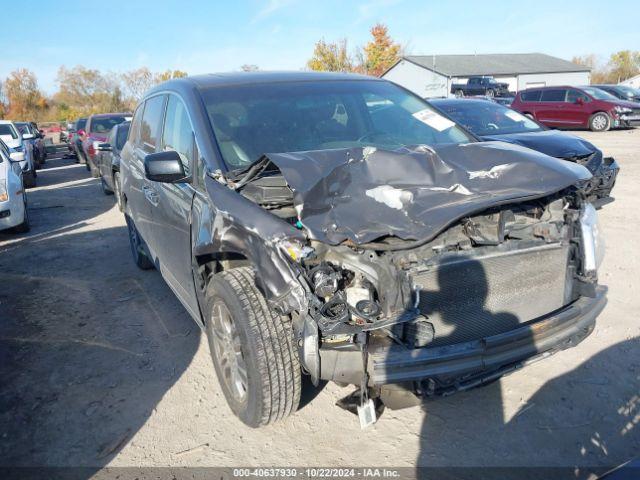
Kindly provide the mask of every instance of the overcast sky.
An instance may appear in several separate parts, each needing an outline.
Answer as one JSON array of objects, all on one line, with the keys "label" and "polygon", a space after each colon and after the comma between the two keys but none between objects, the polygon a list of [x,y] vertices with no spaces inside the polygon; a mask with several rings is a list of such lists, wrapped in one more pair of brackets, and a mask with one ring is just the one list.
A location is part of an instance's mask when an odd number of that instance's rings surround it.
[{"label": "overcast sky", "polygon": [[393,37],[405,45],[409,54],[508,53],[542,52],[568,59],[575,55],[595,53],[606,59],[611,52],[623,49],[640,50],[640,32],[637,0],[595,1],[484,1],[372,0],[366,1],[330,0],[315,1],[289,0],[206,1],[104,0],[96,3],[102,8],[92,8],[92,1],[68,1],[32,0],[27,3],[12,1],[4,5],[2,26],[0,30],[0,80],[13,70],[24,67],[35,72],[43,89],[50,94],[56,89],[55,77],[59,65],[70,67],[78,64],[116,73],[144,66],[153,70],[180,69],[192,74],[236,70],[243,64],[254,64],[265,70],[303,68],[313,49],[314,42],[323,37],[329,41],[346,37],[352,47],[367,41],[369,27],[377,21],[387,24]]}]

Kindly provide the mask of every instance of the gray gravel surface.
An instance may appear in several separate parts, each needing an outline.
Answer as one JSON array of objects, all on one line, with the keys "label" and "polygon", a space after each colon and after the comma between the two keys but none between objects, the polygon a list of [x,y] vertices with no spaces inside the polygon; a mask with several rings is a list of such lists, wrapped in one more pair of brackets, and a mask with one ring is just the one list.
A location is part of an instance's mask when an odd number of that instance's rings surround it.
[{"label": "gray gravel surface", "polygon": [[115,466],[227,466],[243,465],[392,466],[601,466],[618,464],[640,453],[640,274],[638,249],[640,245],[640,130],[601,133],[577,132],[617,158],[623,169],[614,192],[617,200],[599,213],[608,248],[600,280],[610,287],[609,302],[593,334],[579,346],[523,369],[489,386],[415,408],[385,412],[377,424],[362,432],[356,417],[333,405],[350,391],[331,384],[320,390],[305,389],[303,408],[284,422],[257,431],[243,426],[228,410],[213,371],[205,338],[155,271],[142,272],[132,263],[123,216],[82,166],[68,159],[50,159],[38,177],[38,187],[28,192],[33,230],[26,236],[0,232],[0,465]]}]

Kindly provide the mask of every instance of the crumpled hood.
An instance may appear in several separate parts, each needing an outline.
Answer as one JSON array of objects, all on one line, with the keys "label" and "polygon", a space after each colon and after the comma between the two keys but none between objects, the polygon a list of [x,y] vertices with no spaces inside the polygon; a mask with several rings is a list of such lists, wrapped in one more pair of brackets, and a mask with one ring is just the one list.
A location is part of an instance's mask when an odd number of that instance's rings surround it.
[{"label": "crumpled hood", "polygon": [[502,141],[527,147],[550,156],[558,158],[569,158],[587,156],[597,151],[596,147],[590,143],[575,136],[565,133],[552,130],[543,130],[545,131],[511,134],[495,135],[487,135],[480,137],[484,140]]},{"label": "crumpled hood", "polygon": [[378,150],[372,147],[289,153],[267,154],[268,159],[278,167],[294,194],[294,203],[300,220],[311,238],[330,244],[337,244],[346,240],[361,244],[389,235],[408,240],[429,240],[449,225],[464,216],[500,204],[548,195],[591,177],[589,171],[580,165],[558,160],[523,147],[499,142],[476,142],[467,144],[436,147],[419,146],[392,151]]}]

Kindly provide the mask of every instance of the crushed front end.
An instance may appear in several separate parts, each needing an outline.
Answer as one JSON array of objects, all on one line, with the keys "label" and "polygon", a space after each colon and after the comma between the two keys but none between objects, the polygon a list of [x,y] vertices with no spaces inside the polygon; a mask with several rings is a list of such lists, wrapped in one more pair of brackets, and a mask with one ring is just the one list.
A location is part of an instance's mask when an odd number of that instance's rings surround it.
[{"label": "crushed front end", "polygon": [[606,288],[597,285],[597,269],[604,253],[595,210],[590,201],[591,176],[585,168],[525,149],[496,142],[443,147],[436,150],[423,146],[391,152],[366,148],[270,155],[240,174],[231,183],[242,195],[289,223],[306,238],[276,240],[277,250],[290,260],[292,282],[286,295],[266,296],[273,307],[292,318],[301,363],[315,384],[322,379],[359,386],[363,396],[378,397],[391,408],[412,405],[417,398],[445,395],[484,384],[539,357],[575,345],[593,330],[595,319],[606,303]]}]

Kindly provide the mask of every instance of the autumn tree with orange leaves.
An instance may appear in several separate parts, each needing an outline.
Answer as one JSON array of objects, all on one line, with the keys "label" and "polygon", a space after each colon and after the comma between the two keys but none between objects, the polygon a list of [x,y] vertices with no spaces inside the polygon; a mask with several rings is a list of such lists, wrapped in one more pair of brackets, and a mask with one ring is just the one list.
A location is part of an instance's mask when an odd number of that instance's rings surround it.
[{"label": "autumn tree with orange leaves", "polygon": [[377,76],[381,75],[402,56],[403,47],[390,37],[387,26],[383,24],[376,24],[370,30],[372,38],[364,47],[358,48],[355,54],[350,54],[347,47],[347,40],[343,39],[336,42],[328,42],[322,39],[315,44],[311,59],[307,62],[307,66],[310,70],[319,71],[354,72]]}]

